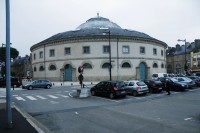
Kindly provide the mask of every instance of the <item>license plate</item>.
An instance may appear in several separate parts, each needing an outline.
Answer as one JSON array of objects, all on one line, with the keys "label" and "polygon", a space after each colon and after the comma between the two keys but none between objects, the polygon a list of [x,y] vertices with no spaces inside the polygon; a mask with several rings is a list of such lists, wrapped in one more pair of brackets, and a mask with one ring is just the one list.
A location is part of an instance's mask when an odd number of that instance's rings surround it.
[{"label": "license plate", "polygon": [[143,88],[139,90],[142,90],[140,91],[147,90],[147,88]]},{"label": "license plate", "polygon": [[125,91],[122,91],[121,94],[125,94]]}]

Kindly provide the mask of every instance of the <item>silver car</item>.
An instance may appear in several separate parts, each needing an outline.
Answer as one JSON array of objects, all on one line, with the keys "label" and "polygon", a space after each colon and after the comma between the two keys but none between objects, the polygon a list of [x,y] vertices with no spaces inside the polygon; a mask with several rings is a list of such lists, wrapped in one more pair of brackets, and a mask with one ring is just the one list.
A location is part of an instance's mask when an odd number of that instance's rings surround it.
[{"label": "silver car", "polygon": [[147,94],[149,91],[149,89],[146,84],[142,81],[134,80],[130,80],[132,81],[124,81],[125,85],[125,88],[127,92],[127,94],[132,94],[133,96],[137,96],[139,94]]},{"label": "silver car", "polygon": [[47,80],[35,80],[27,84],[23,85],[22,86],[23,89],[33,90],[31,89],[35,88],[45,88],[50,89],[48,88],[52,87],[52,85],[51,81]]}]

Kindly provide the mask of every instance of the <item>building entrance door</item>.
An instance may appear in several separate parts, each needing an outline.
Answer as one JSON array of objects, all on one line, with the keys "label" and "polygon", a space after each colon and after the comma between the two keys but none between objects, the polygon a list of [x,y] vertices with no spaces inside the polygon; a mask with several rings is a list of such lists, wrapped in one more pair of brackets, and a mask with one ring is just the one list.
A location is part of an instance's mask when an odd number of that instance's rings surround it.
[{"label": "building entrance door", "polygon": [[64,73],[65,77],[65,79],[64,77],[65,81],[72,81],[72,66],[69,64],[68,63],[65,67],[65,75]]},{"label": "building entrance door", "polygon": [[142,80],[146,79],[147,76],[146,71],[146,64],[144,63],[140,63],[139,68],[140,76],[140,80]]}]

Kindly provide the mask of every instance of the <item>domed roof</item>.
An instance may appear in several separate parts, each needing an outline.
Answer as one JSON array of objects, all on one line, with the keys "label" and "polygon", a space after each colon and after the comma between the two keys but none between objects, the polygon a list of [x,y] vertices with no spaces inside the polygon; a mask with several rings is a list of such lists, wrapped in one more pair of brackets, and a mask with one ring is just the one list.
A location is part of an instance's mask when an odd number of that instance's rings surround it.
[{"label": "domed roof", "polygon": [[91,18],[84,23],[82,24],[78,27],[75,29],[84,29],[99,28],[110,28],[108,29],[113,28],[121,29],[121,27],[117,25],[117,24],[110,21],[109,19],[97,16],[98,17],[92,18]]},{"label": "domed roof", "polygon": [[104,38],[106,33],[109,31],[111,39],[114,38],[124,38],[136,40],[140,40],[154,42],[159,43],[166,47],[167,47],[167,44],[148,35],[144,33],[132,30],[124,29],[123,29],[119,26],[108,19],[107,18],[99,17],[99,14],[97,17],[93,18],[91,18],[84,23],[77,27],[76,30],[68,31],[56,34],[42,41],[37,44],[33,45],[30,49],[32,49],[44,44],[48,44],[57,42],[61,42],[69,40],[71,40],[75,41],[81,39],[98,38]]}]

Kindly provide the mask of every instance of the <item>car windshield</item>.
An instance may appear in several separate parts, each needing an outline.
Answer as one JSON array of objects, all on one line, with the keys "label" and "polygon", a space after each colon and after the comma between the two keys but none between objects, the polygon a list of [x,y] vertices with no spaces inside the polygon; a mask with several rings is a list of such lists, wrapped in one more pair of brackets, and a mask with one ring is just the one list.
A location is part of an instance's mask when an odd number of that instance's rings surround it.
[{"label": "car windshield", "polygon": [[140,82],[135,83],[139,86],[145,86],[146,84],[145,83],[140,81]]},{"label": "car windshield", "polygon": [[167,77],[167,74],[163,74],[164,77]]},{"label": "car windshield", "polygon": [[170,78],[170,80],[172,80],[174,82],[178,82],[178,80],[174,78]]},{"label": "car windshield", "polygon": [[153,81],[156,83],[161,83],[161,81],[157,80]]},{"label": "car windshield", "polygon": [[118,88],[124,87],[124,82],[117,82],[117,84],[116,84]]},{"label": "car windshield", "polygon": [[158,74],[153,74],[152,77],[158,77]]},{"label": "car windshield", "polygon": [[189,78],[186,77],[182,79],[186,80],[184,81],[193,81]]}]

